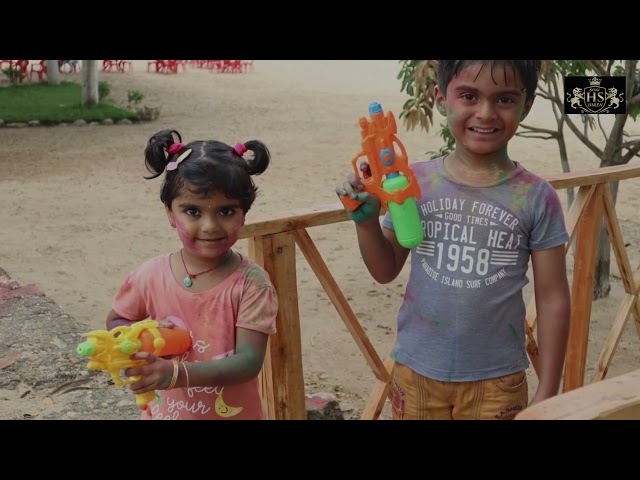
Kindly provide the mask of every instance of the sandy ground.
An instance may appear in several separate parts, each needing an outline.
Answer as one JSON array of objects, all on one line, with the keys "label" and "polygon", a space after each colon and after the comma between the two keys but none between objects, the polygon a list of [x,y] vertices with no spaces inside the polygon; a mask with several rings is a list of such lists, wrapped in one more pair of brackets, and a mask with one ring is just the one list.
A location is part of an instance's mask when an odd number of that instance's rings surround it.
[{"label": "sandy ground", "polygon": [[[218,139],[231,144],[256,138],[265,141],[274,156],[272,166],[255,180],[261,191],[248,217],[337,202],[334,189],[343,180],[360,145],[358,118],[367,115],[367,105],[375,99],[398,116],[407,97],[399,91],[398,61],[257,61],[252,74],[216,74],[192,68],[173,76],[146,72],[146,61],[135,61],[132,73],[107,73],[100,76],[112,85],[111,97],[125,105],[128,90],[140,90],[145,96],[143,104],[162,107],[160,119],[152,123],[116,126],[79,126],[0,129],[0,226],[0,265],[21,284],[36,283],[67,312],[90,329],[102,328],[114,294],[125,274],[150,256],[180,248],[174,231],[170,229],[158,196],[161,180],[144,181],[143,149],[150,135],[163,128],[178,128],[185,140]],[[325,390],[338,394],[343,409],[361,410],[374,384],[374,376],[301,253],[298,257],[298,278],[305,382],[309,391]],[[403,293],[407,269],[391,285],[378,285],[371,279],[360,260],[353,225],[346,223],[308,230],[381,357],[387,354],[395,327],[395,315]],[[613,259],[611,297],[594,302],[588,353],[588,380],[624,294]],[[640,262],[640,178],[622,183],[617,210],[633,269]],[[515,138],[509,151],[512,157],[542,175],[562,171],[555,142]],[[609,377],[636,369],[640,364],[640,343],[632,321],[627,326],[609,372]],[[407,149],[410,160],[419,160],[442,145],[436,132],[406,131],[400,121],[398,136]],[[573,171],[598,167],[596,157],[568,132],[568,146]],[[544,102],[538,99],[527,123],[554,128],[554,118]],[[628,132],[640,134],[640,125],[629,121]],[[531,395],[536,383],[534,373],[530,371]],[[238,249],[246,253],[246,241],[239,242]],[[574,260],[570,254],[568,264],[570,271]],[[443,121],[436,113],[435,125]]]}]

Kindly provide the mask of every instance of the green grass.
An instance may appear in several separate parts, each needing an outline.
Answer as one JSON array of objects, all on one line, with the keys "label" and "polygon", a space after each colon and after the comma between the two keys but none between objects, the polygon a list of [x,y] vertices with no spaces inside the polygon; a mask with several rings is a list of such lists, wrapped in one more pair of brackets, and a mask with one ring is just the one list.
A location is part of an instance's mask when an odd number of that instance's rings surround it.
[{"label": "green grass", "polygon": [[44,83],[21,85],[11,85],[0,89],[0,118],[7,123],[20,122],[26,122],[37,120],[44,124],[71,123],[77,120],[82,119],[88,122],[99,121],[109,118],[115,121],[126,118],[134,121],[137,117],[136,113],[114,105],[107,99],[92,107],[85,107],[81,106],[82,96],[81,85],[71,82],[62,82],[57,87]]}]

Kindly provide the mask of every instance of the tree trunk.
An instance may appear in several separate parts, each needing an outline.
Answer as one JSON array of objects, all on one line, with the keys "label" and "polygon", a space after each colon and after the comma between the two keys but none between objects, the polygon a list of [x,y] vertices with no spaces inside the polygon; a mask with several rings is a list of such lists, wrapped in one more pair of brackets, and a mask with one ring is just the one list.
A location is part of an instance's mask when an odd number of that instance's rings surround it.
[{"label": "tree trunk", "polygon": [[53,85],[59,85],[60,83],[59,67],[58,60],[46,60],[47,73],[46,75],[48,84]]},{"label": "tree trunk", "polygon": [[611,289],[610,280],[610,244],[606,227],[604,221],[601,220],[599,240],[594,276],[594,282],[592,299],[595,300],[607,297],[609,294]]},{"label": "tree trunk", "polygon": [[98,84],[98,60],[85,60],[83,63],[83,67],[81,71],[82,97],[82,105],[85,107],[96,105],[99,101]]}]

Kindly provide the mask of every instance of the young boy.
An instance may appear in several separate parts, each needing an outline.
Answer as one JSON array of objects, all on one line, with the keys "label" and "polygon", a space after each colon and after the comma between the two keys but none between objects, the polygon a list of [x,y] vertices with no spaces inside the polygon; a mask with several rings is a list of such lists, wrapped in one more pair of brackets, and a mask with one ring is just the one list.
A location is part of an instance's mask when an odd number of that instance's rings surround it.
[{"label": "young boy", "polygon": [[397,317],[397,340],[390,356],[396,361],[391,386],[393,419],[511,419],[528,405],[526,370],[529,364],[525,346],[525,306],[521,290],[528,282],[527,269],[531,257],[538,320],[537,335],[540,362],[539,385],[531,404],[558,394],[565,357],[570,315],[570,300],[565,261],[565,243],[569,240],[558,195],[550,184],[509,157],[506,147],[533,105],[541,63],[533,60],[441,60],[438,65],[437,108],[446,118],[457,145],[451,155],[411,164],[423,192],[418,207],[426,239],[412,251],[398,244],[389,212],[379,223],[380,200],[362,189],[362,182],[353,173],[336,192],[364,202],[357,211],[348,213],[355,223],[358,241],[365,265],[376,282],[389,283],[397,277],[411,251],[411,268],[405,295]]}]

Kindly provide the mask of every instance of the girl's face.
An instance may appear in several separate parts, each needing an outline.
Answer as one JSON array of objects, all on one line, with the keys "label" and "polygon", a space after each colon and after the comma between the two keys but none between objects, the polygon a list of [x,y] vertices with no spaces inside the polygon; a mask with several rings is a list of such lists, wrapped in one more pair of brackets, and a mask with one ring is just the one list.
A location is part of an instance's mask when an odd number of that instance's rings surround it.
[{"label": "girl's face", "polygon": [[237,242],[240,230],[244,224],[245,216],[238,200],[228,198],[220,191],[212,192],[205,196],[193,194],[187,188],[183,188],[179,195],[171,202],[171,208],[166,208],[167,214],[171,223],[175,225],[180,239],[184,247],[185,251],[204,260],[212,260],[224,254]]},{"label": "girl's face", "polygon": [[486,155],[506,151],[507,144],[515,134],[520,123],[528,113],[533,103],[533,99],[526,101],[526,92],[520,75],[513,69],[500,64],[493,66],[479,62],[469,65],[450,81],[445,96],[442,91],[436,90],[436,98],[440,107],[445,111],[451,132],[456,141],[456,147],[472,155]]}]

